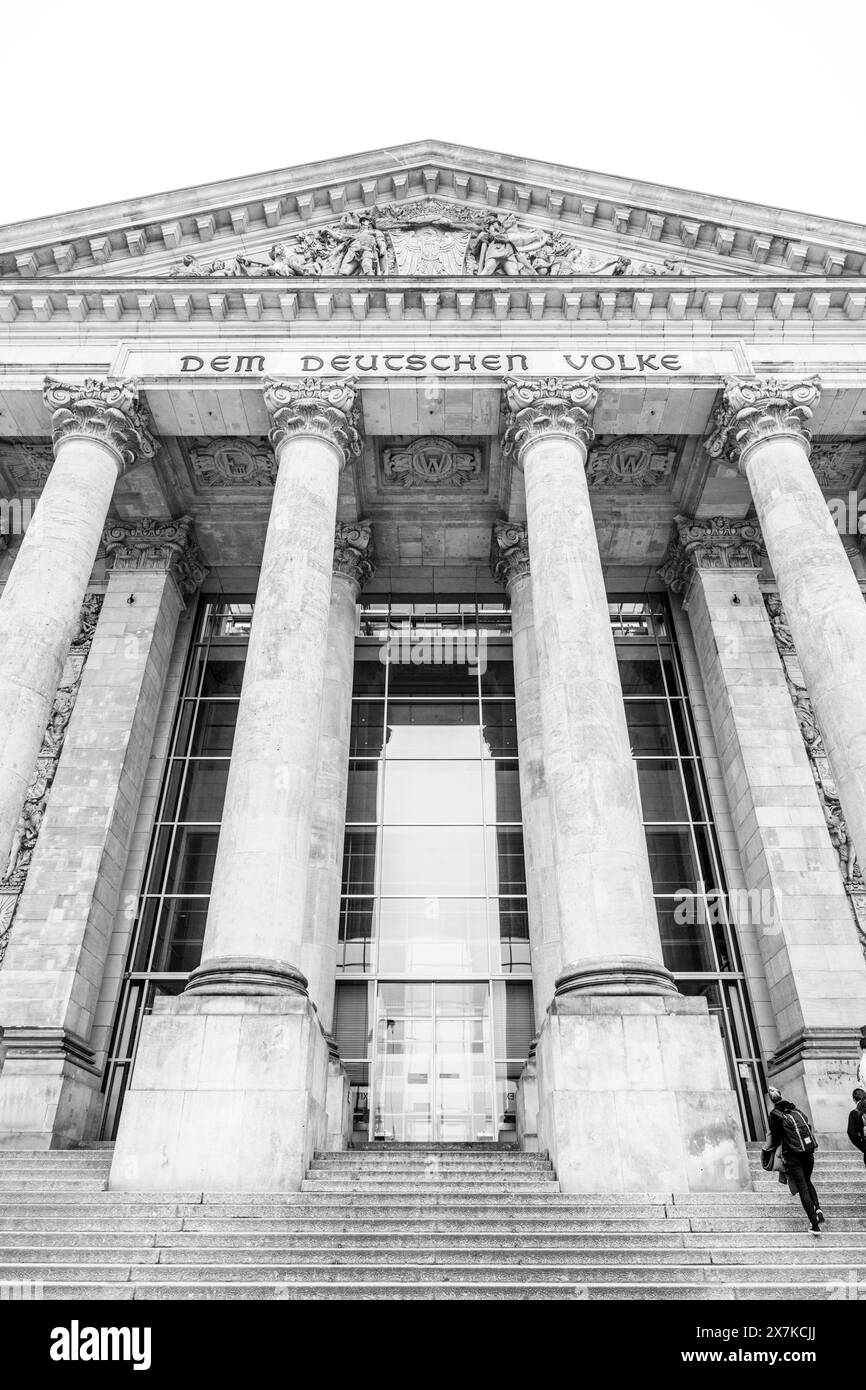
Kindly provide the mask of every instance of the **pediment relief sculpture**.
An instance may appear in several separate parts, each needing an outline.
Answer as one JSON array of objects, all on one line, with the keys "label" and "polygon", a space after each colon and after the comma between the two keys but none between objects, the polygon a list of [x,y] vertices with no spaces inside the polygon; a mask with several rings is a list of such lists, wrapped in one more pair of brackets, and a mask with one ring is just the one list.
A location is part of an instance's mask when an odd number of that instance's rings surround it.
[{"label": "pediment relief sculpture", "polygon": [[489,213],[450,205],[439,199],[429,198],[344,213],[338,224],[299,233],[290,240],[273,244],[265,260],[242,254],[206,261],[187,253],[168,273],[174,277],[269,277],[332,276],[355,277],[462,275],[489,277],[600,275],[695,275],[684,260],[669,258],[657,264],[589,250],[561,232],[520,225],[515,213]]}]

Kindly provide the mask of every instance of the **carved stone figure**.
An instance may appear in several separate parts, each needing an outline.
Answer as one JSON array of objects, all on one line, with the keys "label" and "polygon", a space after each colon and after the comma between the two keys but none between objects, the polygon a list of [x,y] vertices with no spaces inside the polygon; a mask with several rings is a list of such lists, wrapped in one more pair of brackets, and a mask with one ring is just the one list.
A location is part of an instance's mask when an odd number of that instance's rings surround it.
[{"label": "carved stone figure", "polygon": [[340,233],[346,245],[337,272],[342,276],[381,276],[387,269],[388,249],[384,235],[377,228],[374,214],[370,212],[355,214],[350,212],[343,215],[340,226]]},{"label": "carved stone figure", "polygon": [[550,234],[537,229],[520,229],[513,214],[491,215],[470,240],[467,252],[467,268],[480,276],[501,275],[511,277],[536,274],[531,258],[531,252],[541,250]]}]

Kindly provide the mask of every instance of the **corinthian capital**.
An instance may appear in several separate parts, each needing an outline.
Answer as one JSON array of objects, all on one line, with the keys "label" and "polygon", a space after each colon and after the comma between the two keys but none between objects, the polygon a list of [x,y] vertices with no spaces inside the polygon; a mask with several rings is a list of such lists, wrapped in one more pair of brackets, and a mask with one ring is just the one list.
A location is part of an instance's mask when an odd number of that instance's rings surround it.
[{"label": "corinthian capital", "polygon": [[507,589],[516,581],[530,574],[530,562],[527,531],[525,524],[502,521],[494,524],[490,562],[493,579]]},{"label": "corinthian capital", "polygon": [[721,516],[699,520],[680,515],[675,517],[676,533],[658,573],[664,582],[675,592],[682,592],[686,590],[694,574],[697,570],[760,568],[762,560],[762,538],[759,526],[753,521],[734,520]]},{"label": "corinthian capital", "polygon": [[372,523],[368,520],[336,524],[333,563],[333,573],[343,575],[357,583],[359,590],[363,588],[372,576],[375,566],[372,536]]},{"label": "corinthian capital", "polygon": [[353,380],[330,381],[318,379],[283,380],[267,379],[264,388],[264,399],[273,424],[268,437],[275,450],[286,441],[294,437],[311,436],[323,439],[335,446],[342,456],[343,463],[361,452],[357,398],[357,383]]},{"label": "corinthian capital", "polygon": [[153,458],[158,445],[150,432],[148,415],[140,405],[137,385],[131,381],[108,382],[87,378],[83,385],[69,384],[46,378],[43,390],[43,401],[52,414],[52,434],[55,451],[61,441],[67,438],[83,436],[100,441],[115,453],[122,468],[131,467],[137,460]]},{"label": "corinthian capital", "polygon": [[507,427],[502,442],[503,456],[514,455],[519,467],[525,450],[533,441],[549,436],[568,436],[586,448],[595,436],[590,422],[599,395],[594,381],[548,377],[544,378],[506,379]]},{"label": "corinthian capital", "polygon": [[109,521],[103,533],[103,542],[108,558],[108,568],[114,571],[159,571],[173,574],[182,592],[188,594],[196,591],[207,574],[208,568],[203,562],[192,532],[192,517],[185,516],[175,519],[142,518],[131,521]]},{"label": "corinthian capital", "polygon": [[809,449],[811,437],[806,425],[819,398],[820,392],[817,378],[793,382],[772,378],[745,380],[730,377],[725,383],[722,403],[716,413],[705,447],[712,458],[727,456],[734,462],[742,464],[744,455],[753,445],[773,436],[796,436]]}]

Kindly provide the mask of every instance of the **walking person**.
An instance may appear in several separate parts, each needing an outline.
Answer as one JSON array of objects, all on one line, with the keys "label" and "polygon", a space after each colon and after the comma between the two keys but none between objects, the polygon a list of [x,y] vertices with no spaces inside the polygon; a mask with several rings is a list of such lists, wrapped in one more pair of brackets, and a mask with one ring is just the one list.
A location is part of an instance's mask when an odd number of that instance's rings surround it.
[{"label": "walking person", "polygon": [[848,1138],[853,1145],[863,1153],[864,1159],[866,1165],[866,1090],[860,1087],[856,1087],[851,1095],[856,1104],[849,1114],[847,1129]]},{"label": "walking person", "polygon": [[858,1066],[857,1079],[858,1087],[866,1089],[866,1034],[861,1036],[859,1044],[861,1049],[861,1054]]},{"label": "walking person", "polygon": [[819,1237],[822,1233],[821,1227],[825,1219],[812,1178],[817,1140],[809,1120],[792,1102],[784,1100],[777,1088],[770,1087],[768,1093],[772,1106],[769,1117],[771,1143],[774,1148],[780,1147],[789,1189],[798,1194],[809,1221],[812,1234]]}]

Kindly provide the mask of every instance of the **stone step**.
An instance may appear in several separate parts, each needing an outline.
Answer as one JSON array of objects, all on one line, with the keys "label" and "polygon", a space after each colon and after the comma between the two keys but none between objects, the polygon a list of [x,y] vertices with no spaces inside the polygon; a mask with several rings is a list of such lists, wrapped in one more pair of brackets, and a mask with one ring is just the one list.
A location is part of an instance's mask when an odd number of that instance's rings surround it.
[{"label": "stone step", "polygon": [[[229,1264],[207,1268],[208,1279],[222,1284],[247,1282],[282,1284],[387,1282],[441,1284],[455,1283],[512,1284],[518,1279],[525,1284],[577,1283],[643,1284],[706,1283],[717,1287],[731,1281],[731,1269],[709,1265],[635,1265],[580,1263],[556,1266],[523,1264],[518,1270],[495,1264],[420,1265],[411,1262],[387,1264],[359,1263],[347,1267],[316,1263],[271,1263],[252,1265]],[[199,1284],[204,1271],[198,1263],[157,1267],[115,1263],[102,1265],[26,1262],[0,1265],[0,1282],[95,1280],[114,1283],[173,1282],[181,1284]],[[797,1268],[797,1283],[825,1287],[830,1282],[860,1281],[866,1269],[854,1270],[845,1265],[826,1264],[813,1269]],[[748,1270],[738,1269],[733,1275],[738,1282],[769,1284],[781,1282],[777,1265],[767,1263]]]},{"label": "stone step", "polygon": [[[576,1288],[557,1282],[530,1284],[517,1281],[509,1284],[451,1283],[431,1286],[428,1282],[408,1283],[318,1283],[300,1284],[216,1283],[178,1284],[172,1281],[122,1284],[46,1281],[43,1288],[44,1299],[62,1301],[135,1299],[148,1301],[179,1300],[224,1301],[228,1300],[339,1301],[544,1301],[548,1300],[613,1301],[719,1301],[720,1288],[712,1283],[632,1284],[582,1283]],[[823,1284],[731,1282],[725,1289],[726,1298],[741,1300],[814,1301],[826,1300],[828,1293]]]}]

